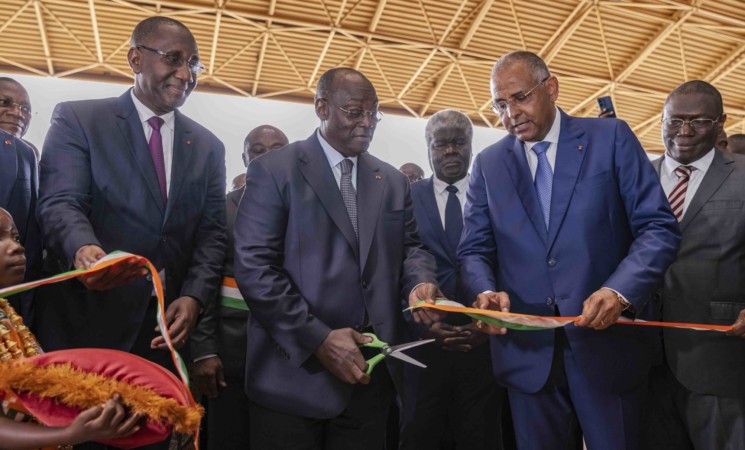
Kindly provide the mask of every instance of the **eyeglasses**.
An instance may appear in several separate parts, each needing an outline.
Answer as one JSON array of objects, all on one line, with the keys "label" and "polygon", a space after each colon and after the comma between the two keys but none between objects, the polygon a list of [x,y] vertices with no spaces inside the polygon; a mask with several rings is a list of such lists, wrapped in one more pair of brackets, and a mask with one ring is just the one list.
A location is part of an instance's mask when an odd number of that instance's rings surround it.
[{"label": "eyeglasses", "polygon": [[196,75],[200,74],[205,70],[205,66],[201,62],[196,56],[188,60],[181,58],[181,53],[177,52],[164,52],[164,51],[148,47],[144,45],[137,45],[136,49],[144,49],[159,55],[164,62],[169,66],[175,68],[180,68],[185,63],[186,63],[190,71]]},{"label": "eyeglasses", "polygon": [[319,98],[321,99],[345,113],[348,119],[354,121],[362,121],[365,116],[369,118],[373,124],[381,121],[383,117],[383,113],[378,110],[365,110],[357,108],[348,110],[335,105],[324,98]]},{"label": "eyeglasses", "polygon": [[24,114],[29,115],[32,113],[32,109],[29,104],[21,103],[16,103],[9,99],[0,99],[0,108],[5,108],[12,109],[16,108]]},{"label": "eyeglasses", "polygon": [[550,75],[542,80],[536,85],[526,93],[520,92],[516,93],[506,100],[500,100],[493,102],[492,109],[496,114],[501,115],[506,111],[510,104],[517,105],[526,104],[529,100],[531,95],[537,88],[545,83],[550,77]]},{"label": "eyeglasses", "polygon": [[707,132],[712,130],[715,123],[719,122],[719,118],[715,119],[701,118],[697,118],[689,120],[685,120],[676,118],[663,118],[662,121],[669,130],[680,130],[686,123],[697,132]]}]

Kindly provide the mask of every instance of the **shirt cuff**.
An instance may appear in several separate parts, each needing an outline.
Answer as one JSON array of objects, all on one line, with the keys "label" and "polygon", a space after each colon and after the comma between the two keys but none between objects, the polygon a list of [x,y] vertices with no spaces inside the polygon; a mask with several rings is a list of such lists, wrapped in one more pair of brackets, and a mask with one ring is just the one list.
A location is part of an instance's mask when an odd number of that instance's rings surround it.
[{"label": "shirt cuff", "polygon": [[191,361],[194,363],[211,358],[219,357],[218,356],[218,354],[214,353],[212,354],[206,354],[195,358]]}]

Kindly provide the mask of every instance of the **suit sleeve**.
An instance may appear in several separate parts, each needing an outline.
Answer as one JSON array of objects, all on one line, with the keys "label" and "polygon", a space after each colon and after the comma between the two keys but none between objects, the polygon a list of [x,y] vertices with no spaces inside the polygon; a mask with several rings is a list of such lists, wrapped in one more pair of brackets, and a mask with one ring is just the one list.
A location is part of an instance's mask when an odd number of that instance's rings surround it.
[{"label": "suit sleeve", "polygon": [[191,296],[198,300],[204,308],[208,302],[215,300],[215,295],[220,284],[226,248],[225,186],[226,186],[225,152],[223,144],[218,140],[214,138],[210,155],[210,163],[209,172],[204,175],[207,181],[207,187],[204,207],[193,238],[195,245],[191,255],[191,263],[181,288],[180,296]]},{"label": "suit sleeve", "polygon": [[479,155],[475,158],[467,190],[467,200],[464,212],[464,226],[463,235],[458,250],[458,258],[459,274],[463,288],[468,296],[468,301],[474,301],[478,294],[488,290],[497,290],[498,288],[494,274],[497,270],[497,248],[492,229],[485,179],[485,175],[482,168],[482,159]]},{"label": "suit sleeve", "polygon": [[419,237],[417,222],[415,217],[410,185],[407,179],[405,181],[405,216],[404,249],[403,272],[401,281],[402,289],[401,296],[405,301],[405,307],[408,307],[408,300],[412,291],[418,284],[425,283],[437,284],[436,275],[436,263],[434,258],[424,247]]},{"label": "suit sleeve", "polygon": [[260,158],[249,164],[246,180],[246,188],[239,206],[235,224],[235,240],[236,244],[234,266],[237,284],[254,317],[274,340],[286,351],[291,364],[299,368],[321,344],[332,329],[310,312],[307,301],[300,295],[283,266],[288,210],[280,188],[271,172]]},{"label": "suit sleeve", "polygon": [[632,303],[637,311],[642,310],[650,295],[661,282],[665,272],[676,256],[680,241],[680,233],[677,220],[673,214],[653,167],[636,137],[625,122],[618,121],[615,135],[614,162],[619,191],[626,213],[630,230],[634,239],[627,255],[603,285],[624,295],[628,301]]},{"label": "suit sleeve", "polygon": [[96,236],[88,217],[91,207],[91,183],[90,150],[82,128],[72,109],[63,102],[55,108],[43,148],[43,157],[40,164],[40,185],[37,218],[45,246],[59,257],[65,258],[66,267],[72,267],[75,252],[81,247],[88,244],[101,245]]}]

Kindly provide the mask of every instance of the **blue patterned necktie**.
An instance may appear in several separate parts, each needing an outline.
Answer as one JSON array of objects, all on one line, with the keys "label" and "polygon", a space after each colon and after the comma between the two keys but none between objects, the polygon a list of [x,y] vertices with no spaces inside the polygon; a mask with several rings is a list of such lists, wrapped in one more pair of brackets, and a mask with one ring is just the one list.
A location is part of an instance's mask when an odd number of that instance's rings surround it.
[{"label": "blue patterned necktie", "polygon": [[449,192],[445,210],[445,230],[450,246],[451,251],[455,253],[460,239],[463,227],[463,222],[461,206],[460,202],[457,196],[458,188],[452,185],[448,185],[445,190]]},{"label": "blue patterned necktie", "polygon": [[357,195],[354,187],[352,183],[352,169],[354,164],[352,160],[348,159],[343,159],[339,164],[342,173],[340,181],[340,191],[354,230],[356,238],[359,239],[357,213]]},{"label": "blue patterned necktie", "polygon": [[549,225],[553,178],[553,173],[549,162],[546,153],[550,145],[549,141],[542,141],[537,143],[532,147],[532,151],[537,155],[538,163],[534,183],[535,188],[540,202],[546,228],[548,231]]}]

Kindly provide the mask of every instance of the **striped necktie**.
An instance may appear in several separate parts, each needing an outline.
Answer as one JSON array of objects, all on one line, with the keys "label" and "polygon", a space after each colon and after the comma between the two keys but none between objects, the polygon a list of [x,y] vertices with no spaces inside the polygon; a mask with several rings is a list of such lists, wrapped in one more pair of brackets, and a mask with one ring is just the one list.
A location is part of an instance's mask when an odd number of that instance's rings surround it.
[{"label": "striped necktie", "polygon": [[685,166],[681,165],[675,169],[675,173],[678,178],[678,183],[670,193],[668,197],[672,210],[678,221],[681,221],[684,213],[684,205],[689,181],[691,173],[696,168],[691,166]]},{"label": "striped necktie", "polygon": [[532,151],[537,155],[538,161],[537,168],[534,181],[534,185],[540,202],[546,228],[548,230],[549,226],[550,212],[552,192],[553,174],[550,164],[547,157],[546,153],[550,145],[549,141],[542,141],[537,143],[532,147]]}]

